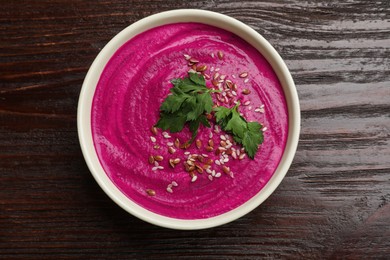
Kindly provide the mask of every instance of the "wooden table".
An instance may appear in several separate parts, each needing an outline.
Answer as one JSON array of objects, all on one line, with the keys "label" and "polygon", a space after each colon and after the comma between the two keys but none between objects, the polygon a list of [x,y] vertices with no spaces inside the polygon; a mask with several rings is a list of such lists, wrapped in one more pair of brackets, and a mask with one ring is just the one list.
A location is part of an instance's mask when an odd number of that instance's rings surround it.
[{"label": "wooden table", "polygon": [[[390,22],[390,2],[362,0],[338,1],[318,1],[276,0],[263,2],[257,1],[76,1],[67,0],[45,1],[10,1],[1,2],[0,29],[0,258],[5,259],[76,259],[204,259],[315,258],[384,259],[390,257]],[[79,147],[76,125],[76,112],[79,92],[88,68],[102,47],[116,34],[126,26],[150,14],[177,8],[197,8],[221,12],[247,23],[269,40],[285,60],[293,75],[300,98],[302,113],[302,128],[299,147],[293,163],[285,179],[273,195],[261,206],[235,222],[216,228],[199,231],[175,231],[154,226],[133,217],[113,203],[98,186],[87,168]]]}]

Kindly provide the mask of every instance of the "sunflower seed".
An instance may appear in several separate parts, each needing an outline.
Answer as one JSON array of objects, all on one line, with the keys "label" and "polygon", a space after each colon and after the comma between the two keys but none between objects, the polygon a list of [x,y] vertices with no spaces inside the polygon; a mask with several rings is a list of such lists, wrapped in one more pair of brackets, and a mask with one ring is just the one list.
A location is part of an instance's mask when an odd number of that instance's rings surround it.
[{"label": "sunflower seed", "polygon": [[223,166],[222,169],[224,172],[224,173],[229,174],[230,172],[230,168],[226,166]]},{"label": "sunflower seed", "polygon": [[150,164],[154,164],[155,161],[153,156],[152,155],[148,157],[150,158],[148,160]]},{"label": "sunflower seed", "polygon": [[156,127],[152,126],[151,128],[151,132],[155,135],[159,132],[158,131]]},{"label": "sunflower seed", "polygon": [[175,164],[173,163],[173,159],[169,159],[169,165],[173,168],[175,168]]},{"label": "sunflower seed", "polygon": [[251,93],[252,92],[248,89],[243,89],[242,94],[247,95]]},{"label": "sunflower seed", "polygon": [[174,142],[175,147],[178,148],[180,147],[180,142],[178,138],[176,138]]},{"label": "sunflower seed", "polygon": [[154,156],[154,159],[157,161],[161,162],[163,160],[163,156],[159,155],[155,155],[157,156]]},{"label": "sunflower seed", "polygon": [[222,51],[218,51],[217,54],[218,57],[221,61],[223,59],[224,55]]},{"label": "sunflower seed", "polygon": [[156,192],[154,190],[150,189],[146,189],[146,193],[150,196],[155,196],[156,194]]},{"label": "sunflower seed", "polygon": [[246,156],[246,154],[245,153],[241,153],[239,156],[240,161],[241,160],[245,158]]},{"label": "sunflower seed", "polygon": [[181,158],[177,158],[173,159],[173,161],[174,164],[179,164],[181,160],[179,159]]},{"label": "sunflower seed", "polygon": [[196,67],[196,71],[201,72],[205,71],[206,69],[207,71],[207,65],[201,65]]}]

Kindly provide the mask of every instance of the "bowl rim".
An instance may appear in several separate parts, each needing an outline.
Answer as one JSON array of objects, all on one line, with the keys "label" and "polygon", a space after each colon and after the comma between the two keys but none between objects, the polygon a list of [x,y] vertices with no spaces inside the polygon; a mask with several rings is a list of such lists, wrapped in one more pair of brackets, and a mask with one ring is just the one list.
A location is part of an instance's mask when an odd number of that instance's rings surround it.
[{"label": "bowl rim", "polygon": [[[224,14],[204,10],[192,9],[179,9],[158,13],[144,18],[130,25],[121,31],[107,43],[94,60],[87,73],[82,86],[79,98],[77,113],[77,121],[78,135],[82,153],[89,169],[96,181],[106,194],[117,204],[129,213],[138,218],[155,225],[167,228],[185,230],[194,230],[215,227],[228,223],[245,215],[263,203],[277,188],[286,174],[291,164],[297,148],[300,130],[300,109],[298,96],[293,79],[284,61],[270,43],[252,28],[242,22]],[[103,169],[96,153],[92,136],[91,121],[91,112],[93,96],[101,74],[105,66],[114,53],[126,42],[133,37],[149,29],[162,25],[182,22],[195,22],[207,24],[227,30],[239,36],[257,49],[268,61],[277,75],[282,86],[287,103],[289,121],[287,143],[280,162],[273,175],[264,187],[253,197],[235,209],[213,217],[202,219],[180,219],[163,216],[143,208],[124,195],[112,182]]]}]

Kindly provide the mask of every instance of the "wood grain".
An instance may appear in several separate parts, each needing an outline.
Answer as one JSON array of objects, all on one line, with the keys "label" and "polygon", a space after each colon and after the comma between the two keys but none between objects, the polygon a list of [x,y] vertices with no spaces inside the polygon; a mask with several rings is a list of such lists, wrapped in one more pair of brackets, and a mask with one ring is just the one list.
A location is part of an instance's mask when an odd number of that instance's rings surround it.
[{"label": "wood grain", "polygon": [[[302,258],[387,259],[390,255],[390,2],[361,0],[337,1],[309,1],[285,0],[263,1],[89,1],[3,1],[0,14],[0,259],[217,259]],[[244,217],[232,223],[212,229],[199,231],[175,231],[152,226],[129,215],[113,203],[96,184],[84,162],[77,139],[76,116],[78,96],[85,75],[94,58],[105,44],[124,27],[150,14],[177,8],[201,8],[224,13],[247,23],[269,40],[285,60],[293,75],[300,97],[302,113],[302,129],[299,147],[292,166],[280,187],[263,205]]]}]

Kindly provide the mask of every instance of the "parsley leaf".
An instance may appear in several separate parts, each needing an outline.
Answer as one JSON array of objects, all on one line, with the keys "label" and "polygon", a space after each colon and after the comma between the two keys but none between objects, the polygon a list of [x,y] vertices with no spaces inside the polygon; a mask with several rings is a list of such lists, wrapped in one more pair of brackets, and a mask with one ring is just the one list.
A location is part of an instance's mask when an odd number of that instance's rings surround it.
[{"label": "parsley leaf", "polygon": [[160,118],[155,126],[165,130],[169,130],[172,132],[178,132],[182,130],[187,122],[189,124],[189,128],[192,133],[191,143],[194,140],[198,132],[198,127],[202,124],[207,127],[211,127],[205,115],[206,114],[212,112],[213,102],[210,93],[214,90],[207,88],[205,80],[203,76],[196,73],[189,73],[188,77],[175,79],[170,80],[173,86],[170,90],[171,94],[166,97],[160,107]]},{"label": "parsley leaf", "polygon": [[200,86],[206,86],[205,79],[201,74],[193,73],[189,73],[189,76],[190,80]]},{"label": "parsley leaf", "polygon": [[172,133],[179,132],[182,130],[186,121],[186,116],[182,114],[162,113],[161,112],[160,118],[156,125],[156,127],[158,127],[162,129],[163,130],[167,130],[169,129]]},{"label": "parsley leaf", "polygon": [[263,132],[261,131],[262,125],[257,122],[247,122],[246,119],[241,116],[238,110],[239,102],[237,105],[232,108],[228,108],[223,106],[218,107],[214,109],[215,112],[216,122],[220,125],[222,129],[233,134],[233,137],[236,142],[242,144],[246,151],[249,157],[253,159],[258,149],[259,144],[263,143]]}]

